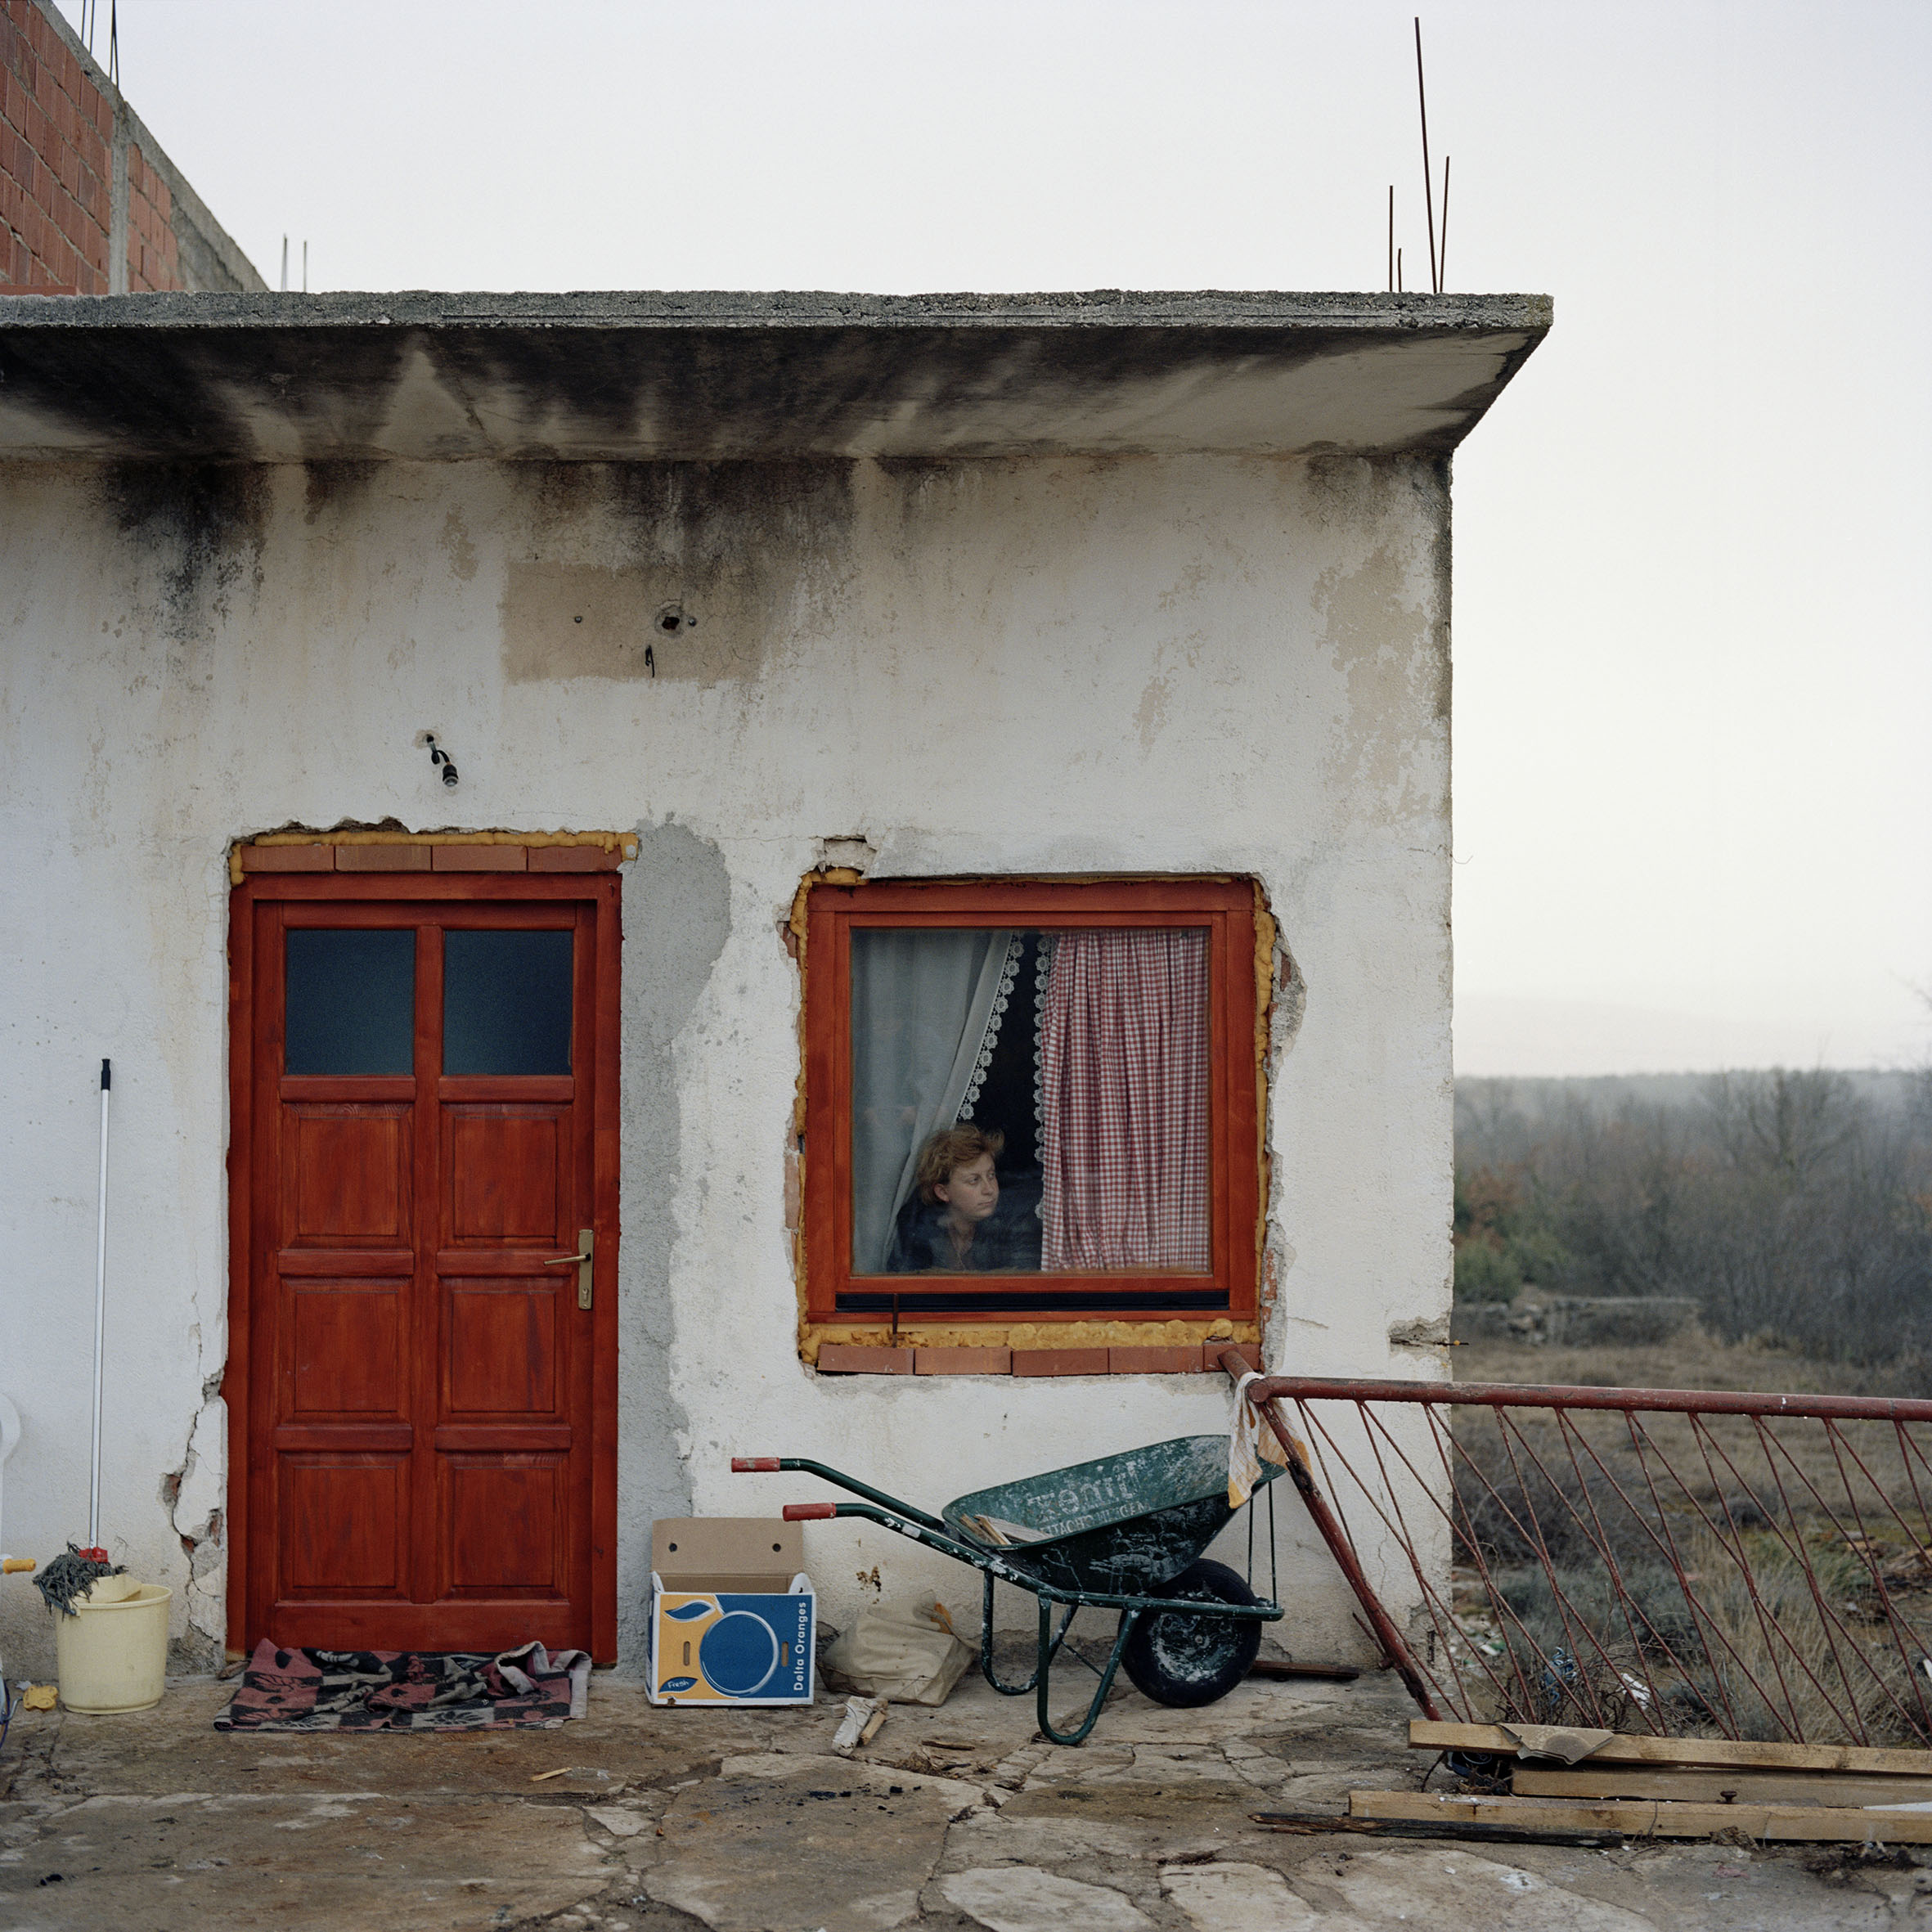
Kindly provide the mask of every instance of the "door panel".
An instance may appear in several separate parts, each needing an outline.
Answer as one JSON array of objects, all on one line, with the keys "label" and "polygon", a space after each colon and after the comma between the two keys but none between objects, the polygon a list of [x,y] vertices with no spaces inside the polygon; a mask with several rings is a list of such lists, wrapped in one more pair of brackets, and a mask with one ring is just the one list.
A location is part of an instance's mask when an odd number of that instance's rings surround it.
[{"label": "door panel", "polygon": [[279,1325],[283,1344],[282,1414],[305,1421],[406,1420],[408,1405],[404,1311],[409,1284],[406,1282],[284,1279],[283,1321]]},{"label": "door panel", "polygon": [[446,1104],[444,1168],[450,1185],[446,1246],[479,1243],[553,1247],[567,1235],[559,1204],[569,1193],[567,1108],[469,1104]]},{"label": "door panel", "polygon": [[[382,890],[361,878],[247,882],[237,908],[237,1034],[246,1051],[247,1309],[248,1471],[243,1566],[247,1640],[331,1647],[501,1649],[534,1638],[607,1656],[614,1647],[614,1386],[616,883],[613,878],[465,882],[459,877]],[[578,1232],[596,1231],[592,1307],[578,1304]]]},{"label": "door panel", "polygon": [[286,1454],[281,1458],[281,1485],[283,1511],[281,1593],[286,1597],[321,1602],[333,1598],[406,1597],[410,1500],[406,1457],[312,1453]]},{"label": "door panel", "polygon": [[456,1453],[443,1457],[447,1566],[443,1596],[453,1599],[506,1594],[538,1599],[555,1597],[564,1587],[568,1557],[566,1459],[557,1455]]},{"label": "door panel", "polygon": [[411,1107],[294,1103],[286,1107],[283,1126],[283,1246],[362,1245],[380,1241],[407,1242],[414,1238],[410,1183],[414,1156],[410,1135]]},{"label": "door panel", "polygon": [[447,1339],[441,1357],[445,1369],[444,1419],[453,1422],[554,1420],[568,1414],[569,1317],[575,1311],[575,1269],[568,1270],[568,1307],[564,1287],[555,1280],[453,1280],[447,1282]]}]

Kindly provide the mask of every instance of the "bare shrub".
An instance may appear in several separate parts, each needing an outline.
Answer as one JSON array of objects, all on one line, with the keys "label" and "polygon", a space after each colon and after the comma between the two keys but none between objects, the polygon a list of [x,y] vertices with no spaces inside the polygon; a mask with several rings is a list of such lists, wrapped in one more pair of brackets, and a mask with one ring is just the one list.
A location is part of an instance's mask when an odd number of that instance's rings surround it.
[{"label": "bare shrub", "polygon": [[1932,1083],[1899,1083],[1894,1102],[1883,1106],[1840,1073],[1778,1070],[1716,1076],[1676,1103],[1642,1099],[1629,1090],[1613,1100],[1591,1098],[1593,1082],[1565,1087],[1535,1112],[1512,1105],[1503,1083],[1468,1083],[1458,1093],[1458,1244],[1489,1244],[1538,1286],[1593,1296],[1683,1296],[1696,1301],[1711,1333],[1725,1341],[1763,1340],[1817,1357],[1921,1376],[1932,1356],[1932,1104],[1921,1103]]}]

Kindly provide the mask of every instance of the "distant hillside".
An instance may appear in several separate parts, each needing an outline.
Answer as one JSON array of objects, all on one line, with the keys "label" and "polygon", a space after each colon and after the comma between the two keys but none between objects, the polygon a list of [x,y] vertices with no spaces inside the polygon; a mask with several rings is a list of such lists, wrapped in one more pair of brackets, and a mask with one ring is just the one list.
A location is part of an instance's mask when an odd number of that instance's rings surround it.
[{"label": "distant hillside", "polygon": [[1932,1365],[1932,1071],[1769,1070],[1727,1074],[1458,1081],[1455,1099],[1455,1291],[1458,1301],[1509,1302],[1525,1285],[1588,1296],[1680,1297],[1696,1302],[1707,1330],[1723,1341],[1770,1340],[1817,1359]]},{"label": "distant hillside", "polygon": [[[1471,1124],[1514,1112],[1529,1123],[1539,1123],[1580,1105],[1598,1117],[1609,1117],[1629,1102],[1642,1107],[1687,1109],[1703,1106],[1712,1081],[1723,1076],[1700,1073],[1549,1078],[1461,1078],[1456,1083],[1459,1129],[1467,1108]],[[1854,1069],[1837,1071],[1855,1094],[1883,1113],[1904,1112],[1926,1076],[1914,1070]]]}]

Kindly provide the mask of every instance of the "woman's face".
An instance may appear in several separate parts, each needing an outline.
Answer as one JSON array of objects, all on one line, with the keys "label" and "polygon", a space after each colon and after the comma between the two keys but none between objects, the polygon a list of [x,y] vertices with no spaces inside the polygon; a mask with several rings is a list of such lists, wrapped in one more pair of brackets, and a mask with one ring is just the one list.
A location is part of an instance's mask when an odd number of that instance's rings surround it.
[{"label": "woman's face", "polygon": [[950,1208],[953,1219],[968,1224],[982,1222],[994,1212],[1000,1194],[992,1154],[983,1152],[972,1161],[950,1170],[946,1182],[933,1187],[934,1196]]}]

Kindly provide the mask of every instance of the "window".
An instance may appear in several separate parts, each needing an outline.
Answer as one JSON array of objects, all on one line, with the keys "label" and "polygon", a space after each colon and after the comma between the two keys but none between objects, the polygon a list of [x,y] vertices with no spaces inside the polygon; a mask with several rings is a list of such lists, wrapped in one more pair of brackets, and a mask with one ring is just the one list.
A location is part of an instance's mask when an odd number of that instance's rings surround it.
[{"label": "window", "polygon": [[808,1317],[820,1322],[977,1321],[1252,1318],[1257,1290],[1260,1161],[1257,1084],[1256,899],[1246,882],[1206,880],[813,884],[806,900],[806,1114],[804,1224]]}]

